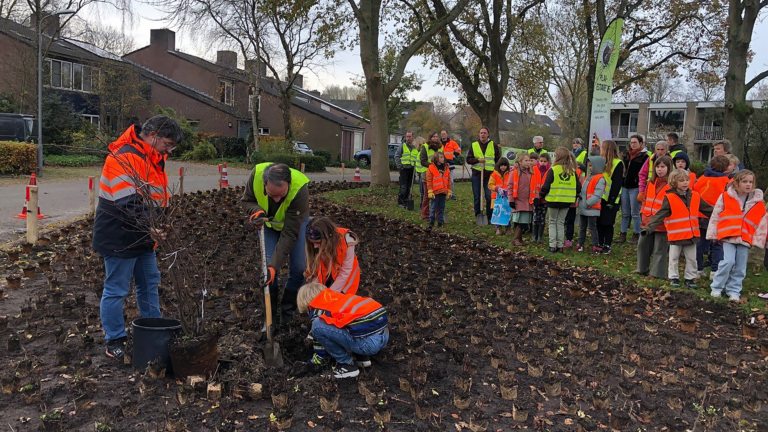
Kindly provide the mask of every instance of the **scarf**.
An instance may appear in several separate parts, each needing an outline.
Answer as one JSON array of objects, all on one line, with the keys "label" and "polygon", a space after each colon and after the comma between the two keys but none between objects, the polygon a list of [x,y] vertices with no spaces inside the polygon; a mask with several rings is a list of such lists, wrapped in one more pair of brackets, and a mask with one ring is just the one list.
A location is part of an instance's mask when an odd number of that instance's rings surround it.
[{"label": "scarf", "polygon": [[633,160],[635,158],[641,153],[643,149],[641,148],[637,149],[630,149],[629,152],[629,160]]}]

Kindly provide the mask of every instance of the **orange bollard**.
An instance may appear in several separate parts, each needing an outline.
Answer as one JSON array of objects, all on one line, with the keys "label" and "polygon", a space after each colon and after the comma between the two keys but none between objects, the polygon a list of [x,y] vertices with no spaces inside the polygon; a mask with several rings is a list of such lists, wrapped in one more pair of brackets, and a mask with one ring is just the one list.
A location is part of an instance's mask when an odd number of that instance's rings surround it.
[{"label": "orange bollard", "polygon": [[352,181],[355,182],[360,182],[361,180],[359,167],[357,167],[355,171],[355,174]]},{"label": "orange bollard", "polygon": [[224,187],[230,187],[228,180],[227,171],[227,167],[226,162],[224,162],[221,168],[221,186]]}]

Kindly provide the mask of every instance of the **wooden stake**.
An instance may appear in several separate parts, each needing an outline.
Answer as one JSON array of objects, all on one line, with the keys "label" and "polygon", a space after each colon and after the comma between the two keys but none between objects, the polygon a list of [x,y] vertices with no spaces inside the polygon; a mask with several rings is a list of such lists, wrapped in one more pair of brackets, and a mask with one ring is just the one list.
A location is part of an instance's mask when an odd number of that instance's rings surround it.
[{"label": "wooden stake", "polygon": [[300,165],[300,170],[303,174],[305,171],[305,165],[306,164],[302,163]]},{"label": "wooden stake", "polygon": [[222,166],[220,163],[218,166],[219,174],[219,178],[218,182],[219,188],[221,191],[222,185]]},{"label": "wooden stake", "polygon": [[344,163],[341,163],[341,180],[344,181],[345,179],[345,168]]},{"label": "wooden stake", "polygon": [[184,193],[184,186],[183,188],[184,180],[185,168],[180,166],[179,171],[179,196],[182,197]]},{"label": "wooden stake", "polygon": [[34,245],[38,243],[39,234],[38,227],[38,219],[37,214],[39,202],[38,190],[38,186],[28,186],[29,190],[29,201],[27,207],[27,242]]},{"label": "wooden stake", "polygon": [[96,200],[96,194],[94,182],[94,177],[90,176],[89,179],[89,218],[94,218],[95,214]]}]

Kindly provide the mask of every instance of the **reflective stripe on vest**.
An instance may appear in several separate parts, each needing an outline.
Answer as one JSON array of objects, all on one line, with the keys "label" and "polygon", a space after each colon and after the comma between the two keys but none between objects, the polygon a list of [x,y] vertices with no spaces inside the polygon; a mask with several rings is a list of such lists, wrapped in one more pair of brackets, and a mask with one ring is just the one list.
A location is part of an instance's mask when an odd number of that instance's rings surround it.
[{"label": "reflective stripe on vest", "polygon": [[738,200],[726,192],[723,195],[723,209],[720,214],[717,226],[717,237],[719,241],[731,237],[739,237],[751,246],[753,242],[754,235],[762,219],[765,215],[766,211],[762,202],[758,202],[745,212],[742,212],[741,206]]},{"label": "reflective stripe on vest", "polygon": [[[479,142],[476,141],[472,143],[472,148],[474,157],[479,159],[481,157],[485,159],[484,168],[487,171],[493,171],[495,164],[495,147],[493,141],[488,141],[486,149],[484,154],[482,151]],[[479,171],[482,169],[483,163],[472,164],[472,169]]]},{"label": "reflective stripe on vest", "polygon": [[[337,251],[336,262],[328,269],[325,263],[321,260],[318,267],[318,279],[321,283],[325,283],[329,276],[335,281],[344,262],[347,254],[348,248],[346,236],[350,229],[340,228],[336,229],[341,238],[337,246]],[[355,294],[359,286],[360,274],[359,262],[356,255],[353,262],[353,268],[346,283],[341,288],[341,293],[348,294]]]},{"label": "reflective stripe on vest", "polygon": [[[596,187],[599,182],[599,180],[604,178],[603,174],[596,174],[598,175],[593,175],[589,182],[587,186],[587,201],[594,197]],[[587,207],[587,209],[596,210],[601,210],[601,201],[598,200],[596,204],[591,206]]]},{"label": "reflective stripe on vest", "polygon": [[[531,171],[531,176],[529,186],[529,198],[528,200],[529,204],[533,204],[534,200],[537,196],[538,192],[539,178],[540,176],[537,169]],[[518,196],[518,192],[520,180],[518,171],[516,168],[512,173],[512,184],[511,197],[515,200]]]},{"label": "reflective stripe on vest", "polygon": [[164,157],[158,153],[147,144],[137,138],[135,129],[132,125],[113,145],[119,144],[120,146],[115,152],[107,157],[100,179],[99,190],[99,198],[113,202],[137,194],[157,202],[157,207],[167,207],[170,195],[167,190],[168,180],[164,168]]},{"label": "reflective stripe on vest", "polygon": [[648,184],[646,190],[646,196],[641,213],[647,216],[653,216],[659,211],[663,203],[663,198],[670,188],[667,183],[657,192],[655,182]]},{"label": "reflective stripe on vest", "polygon": [[572,203],[576,201],[577,176],[564,174],[563,165],[555,165],[551,167],[553,174],[553,181],[545,198],[547,202],[553,202]]},{"label": "reflective stripe on vest", "polygon": [[[605,177],[606,186],[603,194],[602,199],[607,201],[609,197],[610,191],[612,184],[612,177],[619,163],[623,164],[623,160],[617,158],[612,161],[611,175]],[[614,204],[618,204],[620,200],[621,194],[621,190],[615,200]]]},{"label": "reflective stripe on vest", "polygon": [[411,168],[419,163],[419,149],[415,147],[409,148],[407,144],[403,143],[402,147],[401,162],[403,168]]},{"label": "reflective stripe on vest", "polygon": [[450,185],[450,169],[446,164],[442,174],[435,165],[431,163],[429,170],[432,175],[432,188],[433,192],[438,193],[438,191],[442,191],[448,189]]},{"label": "reflective stripe on vest", "polygon": [[700,198],[699,194],[695,192],[691,192],[690,208],[686,207],[682,199],[674,192],[668,192],[666,196],[669,202],[672,215],[665,219],[664,223],[667,230],[668,238],[669,242],[687,240],[700,236],[698,219]]},{"label": "reflective stripe on vest", "polygon": [[[309,179],[304,174],[297,170],[291,168],[291,181],[287,195],[283,199],[280,203],[277,211],[273,217],[264,224],[269,227],[280,232],[283,227],[287,209],[298,192],[305,184],[309,183]],[[262,180],[262,175],[265,169],[274,163],[266,162],[256,165],[253,184],[253,190],[257,200],[258,205],[265,211],[266,215],[269,215],[269,199],[264,190],[265,186]]]},{"label": "reflective stripe on vest", "polygon": [[[505,171],[503,180],[500,175],[496,170],[490,175],[495,181],[496,186],[506,190],[508,187],[507,185],[509,177],[509,171]],[[494,199],[498,196],[494,188],[491,193],[491,198]]]},{"label": "reflective stripe on vest", "polygon": [[324,314],[319,317],[329,324],[342,328],[356,319],[363,317],[379,309],[382,309],[382,305],[372,299],[355,295],[338,293],[326,288],[310,302],[309,307],[313,309],[318,309],[328,312],[329,315]]},{"label": "reflective stripe on vest", "polygon": [[[427,171],[428,167],[424,167],[421,163],[420,158],[420,153],[417,160],[414,163],[416,167],[416,173],[423,173]],[[429,162],[431,158],[436,152],[435,150],[433,150],[425,143],[423,145],[426,150],[427,160]],[[442,152],[444,148],[442,145],[437,151]]]}]

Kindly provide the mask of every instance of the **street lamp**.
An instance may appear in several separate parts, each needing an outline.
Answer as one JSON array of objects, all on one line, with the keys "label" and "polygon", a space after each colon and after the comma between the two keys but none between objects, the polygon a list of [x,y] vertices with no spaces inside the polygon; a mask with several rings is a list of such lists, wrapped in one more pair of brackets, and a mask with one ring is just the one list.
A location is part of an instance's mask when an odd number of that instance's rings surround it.
[{"label": "street lamp", "polygon": [[78,11],[71,9],[64,9],[62,10],[58,10],[46,16],[42,16],[43,12],[39,11],[40,18],[39,18],[37,23],[38,41],[38,92],[38,147],[37,151],[38,167],[38,176],[43,177],[43,155],[42,132],[42,91],[43,87],[42,76],[42,39],[43,30],[42,23],[48,18],[56,16],[74,14]]}]

